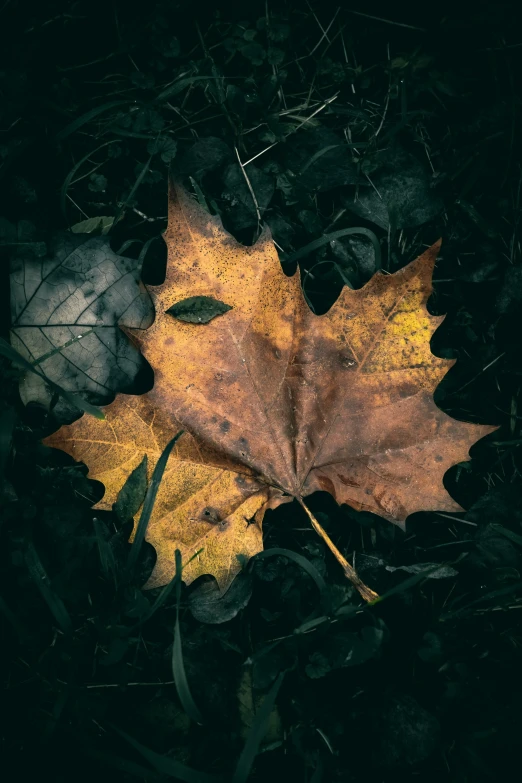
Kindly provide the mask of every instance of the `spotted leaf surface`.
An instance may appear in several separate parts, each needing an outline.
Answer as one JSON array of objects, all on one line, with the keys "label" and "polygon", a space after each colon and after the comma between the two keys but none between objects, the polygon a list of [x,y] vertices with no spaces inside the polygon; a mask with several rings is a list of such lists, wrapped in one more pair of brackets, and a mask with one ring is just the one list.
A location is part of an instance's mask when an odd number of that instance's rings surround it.
[{"label": "spotted leaf surface", "polygon": [[[147,535],[158,551],[158,564],[150,584],[162,584],[174,573],[173,549],[180,547],[185,557],[204,545],[209,560],[192,561],[187,581],[202,573],[213,573],[223,589],[240,567],[238,555],[250,555],[261,547],[260,524],[265,509],[319,490],[330,492],[338,502],[376,513],[401,526],[409,514],[419,510],[460,511],[443,486],[443,475],[453,464],[468,459],[469,446],[495,428],[456,421],[440,410],[433,401],[434,390],[453,362],[432,355],[429,340],[443,318],[430,316],[426,308],[439,242],[393,276],[378,272],[361,290],[345,288],[331,310],[321,317],[312,313],[303,297],[299,276],[285,277],[268,229],[251,248],[240,245],[182,189],[172,184],[169,199],[169,225],[164,237],[170,251],[164,284],[149,288],[157,318],[147,330],[127,330],[155,371],[154,387],[139,400],[121,395],[106,410],[106,422],[85,417],[47,440],[88,464],[91,476],[104,482],[107,490],[103,503],[110,505],[129,472],[148,454],[149,471],[167,440],[181,428],[186,431],[168,465],[172,477],[165,484],[165,501],[154,510]],[[179,321],[168,314],[170,307],[191,297],[211,297],[231,307],[205,325]]]},{"label": "spotted leaf surface", "polygon": [[[154,318],[150,297],[139,280],[140,271],[138,261],[114,253],[105,237],[76,235],[64,232],[55,236],[50,245],[50,254],[42,258],[18,256],[14,259],[11,277],[12,345],[47,377],[68,391],[85,393],[105,403],[118,390],[130,384],[135,377],[142,362],[139,352],[119,328],[117,324],[146,329]],[[47,404],[52,394],[45,383],[32,373],[28,373],[21,383],[21,395],[26,403],[32,401]]]}]

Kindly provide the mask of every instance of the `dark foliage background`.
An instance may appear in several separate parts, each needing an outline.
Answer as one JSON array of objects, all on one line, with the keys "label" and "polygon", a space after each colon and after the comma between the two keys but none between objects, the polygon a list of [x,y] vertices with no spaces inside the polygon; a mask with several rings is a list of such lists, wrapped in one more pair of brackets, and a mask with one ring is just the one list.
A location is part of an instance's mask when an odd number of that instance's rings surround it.
[{"label": "dark foliage background", "polygon": [[[40,438],[77,414],[56,395],[48,406],[21,403],[18,368],[1,356],[0,458],[5,475],[1,493],[2,765],[3,779],[99,780],[205,779],[196,770],[228,780],[362,781],[495,781],[517,766],[521,721],[521,411],[520,82],[522,47],[516,8],[509,4],[476,3],[471,11],[449,3],[426,8],[380,3],[254,3],[216,8],[187,3],[15,2],[0,3],[0,185],[1,329],[9,337],[9,263],[44,256],[55,239],[72,228],[106,235],[113,250],[144,261],[142,279],[159,283],[165,266],[166,185],[169,165],[242,243],[255,242],[260,219],[269,223],[287,273],[300,263],[309,304],[320,314],[330,307],[344,283],[360,288],[378,266],[367,231],[379,240],[382,268],[393,273],[442,235],[430,310],[448,315],[431,342],[435,354],[458,359],[437,391],[437,404],[455,418],[499,425],[499,429],[472,449],[472,460],[447,472],[446,487],[466,511],[452,516],[425,512],[409,518],[406,534],[375,516],[338,507],[326,493],[312,497],[310,507],[368,584],[387,598],[372,608],[364,608],[298,507],[285,506],[266,517],[265,547],[292,550],[316,569],[281,553],[248,565],[225,605],[207,606],[206,584],[168,593],[139,590],[155,562],[151,546],[145,546],[131,578],[124,570],[131,524],[125,514],[91,511],[101,489],[86,479],[86,468],[39,445]],[[256,706],[285,671],[258,755],[245,740]],[[171,658],[178,604],[184,663],[191,696],[178,696],[179,654]],[[124,391],[142,394],[154,382],[150,368],[142,366]],[[306,247],[326,234],[351,227],[366,228],[366,235],[346,234],[312,249]],[[121,388],[106,388],[86,398],[105,405]],[[187,703],[202,712],[202,726],[186,714]]]}]

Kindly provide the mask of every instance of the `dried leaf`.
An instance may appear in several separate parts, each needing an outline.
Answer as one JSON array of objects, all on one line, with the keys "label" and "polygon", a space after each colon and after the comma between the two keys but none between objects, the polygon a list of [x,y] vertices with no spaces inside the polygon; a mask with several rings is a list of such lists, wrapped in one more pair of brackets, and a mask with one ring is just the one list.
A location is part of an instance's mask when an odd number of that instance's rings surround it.
[{"label": "dried leaf", "polygon": [[390,572],[403,571],[415,575],[425,573],[427,579],[437,579],[450,578],[458,575],[458,571],[451,567],[446,565],[442,565],[438,567],[432,563],[418,563],[413,565],[396,567],[390,566],[385,566],[386,570]]},{"label": "dried leaf", "polygon": [[[432,393],[453,362],[432,355],[430,338],[443,318],[431,316],[426,309],[439,242],[395,275],[377,274],[360,290],[345,288],[327,315],[315,316],[305,303],[298,274],[286,278],[267,228],[254,246],[244,247],[224,231],[219,218],[211,216],[177,185],[170,189],[168,228],[164,236],[170,252],[165,283],[150,289],[157,317],[147,331],[127,330],[155,371],[154,388],[142,397],[120,395],[105,410],[106,422],[83,418],[48,438],[46,444],[61,448],[89,466],[89,476],[105,483],[106,493],[99,507],[110,508],[129,473],[147,456],[151,472],[165,444],[177,430],[185,429],[169,460],[148,529],[148,539],[157,549],[158,561],[148,586],[164,585],[173,575],[175,547],[180,549],[184,563],[197,549],[204,548],[183,573],[187,583],[203,573],[213,573],[222,591],[240,569],[239,556],[251,556],[262,548],[260,524],[265,510],[319,490],[329,491],[339,503],[376,513],[403,527],[406,516],[418,510],[460,511],[441,483],[447,468],[468,458],[470,445],[496,428],[456,421],[436,407]],[[182,322],[166,314],[173,304],[194,296],[211,296],[233,308],[205,325]]]},{"label": "dried leaf", "polygon": [[[128,385],[134,378],[141,364],[139,353],[120,330],[118,324],[145,329],[152,321],[153,313],[149,297],[139,280],[140,266],[138,261],[118,255],[112,251],[107,238],[65,233],[54,236],[48,257],[41,259],[16,255],[11,276],[11,307],[13,319],[10,336],[13,347],[52,381],[59,384],[65,391],[87,393],[106,400],[116,391]],[[21,384],[21,395],[24,402],[50,403],[51,394],[43,380],[28,372]]]}]

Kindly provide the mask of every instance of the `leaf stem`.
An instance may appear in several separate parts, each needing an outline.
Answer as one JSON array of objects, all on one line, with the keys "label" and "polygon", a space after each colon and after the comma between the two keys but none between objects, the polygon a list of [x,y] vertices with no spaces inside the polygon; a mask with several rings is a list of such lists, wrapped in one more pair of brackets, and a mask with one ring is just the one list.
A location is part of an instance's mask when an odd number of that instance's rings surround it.
[{"label": "leaf stem", "polygon": [[373,601],[380,596],[366,585],[357,574],[355,570],[348,562],[330,538],[327,533],[300,497],[296,498],[307,514],[314,529],[322,538],[334,556],[342,567],[345,575],[358,591],[363,599],[367,602]]}]

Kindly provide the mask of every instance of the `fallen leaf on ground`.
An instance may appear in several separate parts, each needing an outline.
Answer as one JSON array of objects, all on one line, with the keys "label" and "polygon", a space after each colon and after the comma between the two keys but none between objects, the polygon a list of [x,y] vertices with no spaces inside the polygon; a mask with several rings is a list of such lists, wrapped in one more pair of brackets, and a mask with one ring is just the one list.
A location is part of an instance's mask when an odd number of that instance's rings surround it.
[{"label": "fallen leaf on ground", "polygon": [[[108,238],[62,232],[51,239],[49,255],[43,258],[18,254],[14,257],[11,278],[11,300],[12,322],[10,337],[13,347],[44,374],[67,391],[89,393],[107,401],[115,391],[129,384],[135,378],[142,361],[136,349],[119,329],[118,324],[145,329],[152,322],[153,312],[148,294],[139,280],[140,263],[136,260],[119,255],[111,250]],[[48,406],[52,394],[43,380],[28,371],[21,384],[20,391],[24,402],[38,402]]]},{"label": "fallen leaf on ground", "polygon": [[[316,317],[303,298],[299,276],[286,277],[267,228],[253,247],[242,246],[178,185],[170,186],[169,221],[165,237],[169,253],[165,283],[149,288],[157,316],[149,330],[125,330],[155,370],[153,389],[140,397],[120,395],[105,410],[105,422],[86,416],[49,437],[45,443],[62,449],[89,466],[89,477],[102,481],[107,489],[99,507],[110,508],[127,476],[147,453],[149,477],[165,443],[180,429],[185,430],[169,460],[146,536],[156,549],[159,560],[147,587],[165,584],[174,573],[174,549],[180,548],[184,562],[203,546],[203,552],[183,571],[186,583],[205,573],[212,573],[223,591],[240,568],[241,555],[251,556],[262,548],[261,521],[265,510],[323,489],[358,510],[372,511],[403,527],[408,515],[418,510],[461,511],[443,486],[443,475],[452,465],[468,459],[471,444],[496,428],[453,420],[435,405],[432,393],[453,362],[432,355],[429,340],[443,318],[429,315],[425,305],[431,291],[431,277],[440,242],[435,244],[409,265],[393,275],[378,272],[361,290],[344,289],[329,313]],[[180,321],[167,311],[190,297],[210,297],[231,307],[205,324]]]}]

